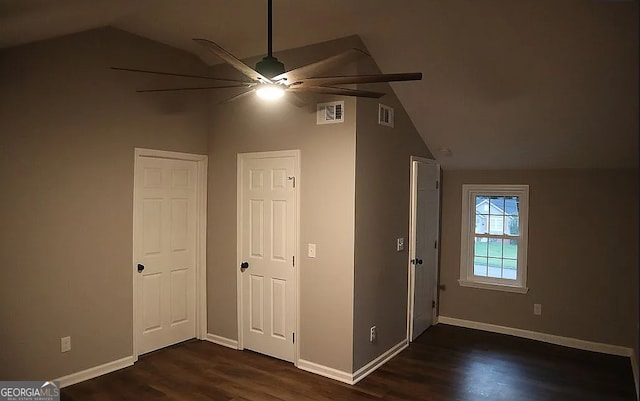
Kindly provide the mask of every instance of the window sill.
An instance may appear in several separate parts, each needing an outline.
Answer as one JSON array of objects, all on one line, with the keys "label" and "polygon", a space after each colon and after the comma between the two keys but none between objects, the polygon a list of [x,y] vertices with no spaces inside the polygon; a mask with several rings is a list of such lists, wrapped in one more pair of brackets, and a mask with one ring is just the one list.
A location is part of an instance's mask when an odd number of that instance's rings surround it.
[{"label": "window sill", "polygon": [[468,287],[484,289],[494,290],[524,294],[528,293],[528,288],[526,287],[512,286],[500,284],[488,283],[484,283],[472,281],[462,280],[458,280],[459,285],[463,287]]}]

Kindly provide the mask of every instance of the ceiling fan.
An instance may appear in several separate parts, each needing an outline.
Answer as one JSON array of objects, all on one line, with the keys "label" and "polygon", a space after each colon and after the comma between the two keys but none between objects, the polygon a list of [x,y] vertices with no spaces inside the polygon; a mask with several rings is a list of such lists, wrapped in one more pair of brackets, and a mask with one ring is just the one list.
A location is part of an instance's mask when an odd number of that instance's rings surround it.
[{"label": "ceiling fan", "polygon": [[272,0],[268,0],[268,54],[252,68],[247,65],[217,44],[206,39],[197,38],[193,40],[243,74],[247,79],[235,79],[217,78],[205,76],[117,67],[111,67],[115,70],[151,74],[204,79],[229,83],[226,85],[168,88],[137,90],[137,92],[159,92],[218,89],[227,88],[245,88],[242,92],[224,101],[229,102],[255,93],[260,97],[268,99],[280,98],[287,92],[287,97],[298,105],[304,104],[295,94],[304,92],[309,93],[376,98],[382,97],[386,93],[339,87],[334,85],[340,85],[418,80],[422,80],[422,73],[408,73],[338,76],[319,76],[323,72],[339,65],[348,63],[360,57],[368,54],[359,49],[353,48],[333,56],[289,71],[285,70],[284,64],[272,55]]}]

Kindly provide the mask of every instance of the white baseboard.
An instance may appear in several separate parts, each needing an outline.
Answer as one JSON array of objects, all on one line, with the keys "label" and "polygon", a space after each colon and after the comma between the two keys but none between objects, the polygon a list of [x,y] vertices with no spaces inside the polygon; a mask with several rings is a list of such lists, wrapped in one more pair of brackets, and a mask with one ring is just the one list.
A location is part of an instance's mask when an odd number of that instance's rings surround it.
[{"label": "white baseboard", "polygon": [[238,348],[238,341],[236,340],[229,339],[225,337],[220,336],[209,333],[207,333],[205,339],[207,341],[223,346],[237,350]]},{"label": "white baseboard", "polygon": [[134,356],[129,356],[124,358],[106,363],[101,365],[55,379],[53,381],[59,381],[61,387],[65,387],[98,377],[105,374],[131,366],[134,364]]},{"label": "white baseboard", "polygon": [[403,350],[408,346],[408,341],[405,339],[382,354],[355,372],[351,373],[342,371],[301,359],[298,360],[297,367],[300,369],[329,378],[352,385],[357,383],[370,374]]},{"label": "white baseboard", "polygon": [[299,359],[297,365],[298,368],[302,370],[332,379],[345,383],[349,384],[353,384],[353,374],[332,368],[312,362],[301,359]]},{"label": "white baseboard", "polygon": [[364,378],[384,364],[402,351],[408,347],[408,341],[409,340],[405,339],[394,346],[358,370],[353,374],[353,380],[352,384],[355,384]]},{"label": "white baseboard", "polygon": [[595,342],[532,331],[472,321],[442,316],[438,316],[439,323],[475,329],[525,338],[568,347],[578,349],[608,354],[629,357],[633,356],[633,351],[631,348],[608,344]]}]

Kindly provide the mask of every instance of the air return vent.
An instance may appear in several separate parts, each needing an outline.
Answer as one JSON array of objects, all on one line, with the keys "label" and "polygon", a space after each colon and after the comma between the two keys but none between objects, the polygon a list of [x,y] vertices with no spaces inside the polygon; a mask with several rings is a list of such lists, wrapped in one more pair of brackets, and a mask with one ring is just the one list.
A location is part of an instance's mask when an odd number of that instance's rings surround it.
[{"label": "air return vent", "polygon": [[321,124],[340,123],[344,122],[344,101],[334,101],[336,102],[320,103],[317,106],[317,124]]},{"label": "air return vent", "polygon": [[394,109],[391,107],[381,104],[379,104],[379,124],[382,125],[390,127],[394,127]]}]

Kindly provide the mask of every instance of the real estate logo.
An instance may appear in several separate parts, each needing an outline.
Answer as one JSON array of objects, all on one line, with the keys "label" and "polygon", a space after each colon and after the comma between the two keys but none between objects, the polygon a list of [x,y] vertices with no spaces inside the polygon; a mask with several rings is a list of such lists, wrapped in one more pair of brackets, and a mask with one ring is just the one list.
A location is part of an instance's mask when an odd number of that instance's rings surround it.
[{"label": "real estate logo", "polygon": [[48,381],[44,382],[40,381],[0,381],[0,401],[60,401],[60,383],[55,381]]}]

